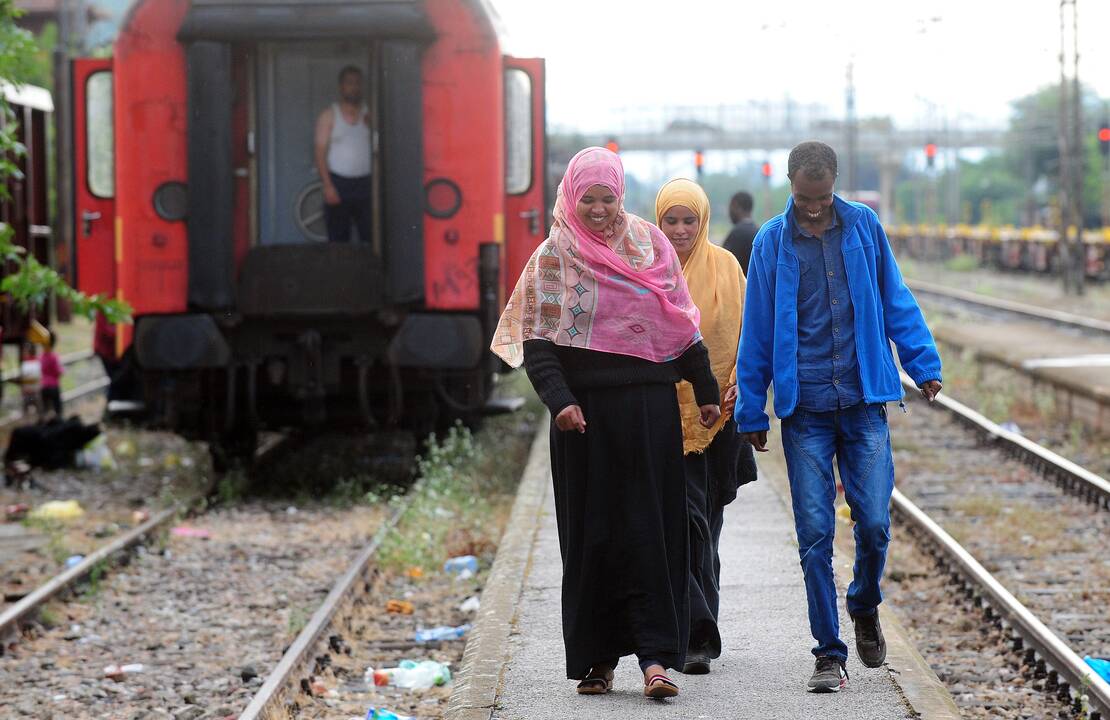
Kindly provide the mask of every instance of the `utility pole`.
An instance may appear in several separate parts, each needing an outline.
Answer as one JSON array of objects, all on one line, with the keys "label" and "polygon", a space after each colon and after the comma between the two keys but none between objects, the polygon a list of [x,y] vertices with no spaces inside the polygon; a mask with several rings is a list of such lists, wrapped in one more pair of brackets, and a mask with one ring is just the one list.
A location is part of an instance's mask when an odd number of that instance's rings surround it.
[{"label": "utility pole", "polygon": [[847,66],[846,75],[845,137],[846,170],[843,188],[845,194],[850,196],[858,189],[857,144],[858,131],[855,106],[854,67],[854,60],[850,59]]},{"label": "utility pole", "polygon": [[[1078,69],[1079,62],[1077,0],[1060,0],[1060,86],[1058,144],[1060,160],[1059,179],[1059,201],[1060,209],[1059,238],[1060,268],[1065,292],[1080,295],[1084,293],[1085,267],[1085,247],[1082,240],[1083,225],[1082,196],[1084,178],[1081,105],[1082,101]],[[1071,17],[1071,47],[1069,54],[1068,19],[1069,9]],[[1071,70],[1070,83],[1068,77],[1069,55]],[[1074,236],[1070,230],[1074,227]]]},{"label": "utility pole", "polygon": [[1071,147],[1074,160],[1072,164],[1072,201],[1074,221],[1076,231],[1073,260],[1074,283],[1076,294],[1082,296],[1085,290],[1087,248],[1083,240],[1083,234],[1085,222],[1084,206],[1085,164],[1086,157],[1083,128],[1082,95],[1079,71],[1080,56],[1078,30],[1078,0],[1071,0],[1073,28],[1072,32],[1073,50],[1073,91],[1071,98],[1073,108],[1072,119],[1072,140]]},{"label": "utility pole", "polygon": [[960,170],[960,149],[957,138],[959,134],[958,129],[954,133],[950,119],[946,110],[944,124],[944,134],[946,139],[947,161],[946,175],[947,179],[946,216],[946,221],[950,226],[959,223],[961,203]]}]

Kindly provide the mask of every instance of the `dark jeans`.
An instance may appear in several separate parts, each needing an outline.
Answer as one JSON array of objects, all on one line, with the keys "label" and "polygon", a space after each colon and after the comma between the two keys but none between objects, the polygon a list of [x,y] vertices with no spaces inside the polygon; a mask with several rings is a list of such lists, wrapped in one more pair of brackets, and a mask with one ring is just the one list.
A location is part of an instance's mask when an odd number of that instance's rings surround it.
[{"label": "dark jeans", "polygon": [[830,412],[797,411],[782,422],[782,440],[786,458],[802,569],[806,588],[811,632],[818,644],[812,651],[817,656],[828,655],[847,660],[847,647],[839,636],[839,623],[832,560],[835,525],[834,505],[836,486],[832,463],[835,456],[846,500],[852,512],[856,550],[854,578],[847,591],[847,609],[851,615],[873,615],[882,599],[879,586],[890,538],[889,504],[895,479],[885,404],[861,404]]},{"label": "dark jeans", "polygon": [[367,243],[371,242],[371,185],[370,176],[355,178],[348,178],[331,173],[331,179],[340,197],[340,203],[333,205],[325,204],[325,217],[328,239],[332,242],[350,242],[352,223],[357,229],[360,243]]},{"label": "dark jeans", "polygon": [[62,418],[62,401],[59,387],[44,387],[40,390],[44,412],[53,410],[57,418]]}]

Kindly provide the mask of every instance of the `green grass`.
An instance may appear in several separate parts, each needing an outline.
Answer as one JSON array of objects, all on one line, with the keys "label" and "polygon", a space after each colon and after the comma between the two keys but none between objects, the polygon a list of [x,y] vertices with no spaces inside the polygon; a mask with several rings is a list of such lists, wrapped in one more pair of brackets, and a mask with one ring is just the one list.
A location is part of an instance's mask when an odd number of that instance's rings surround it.
[{"label": "green grass", "polygon": [[973,256],[964,254],[960,254],[948,259],[943,263],[946,269],[953,272],[970,272],[978,269],[979,265],[978,260]]},{"label": "green grass", "polygon": [[[379,552],[379,564],[383,569],[399,572],[411,568],[433,571],[452,555],[467,554],[492,556],[520,477],[542,407],[531,391],[522,372],[508,378],[508,391],[524,394],[529,400],[525,408],[517,413],[488,419],[478,434],[458,424],[441,438],[429,437],[417,464],[419,479],[410,491],[408,508],[395,529],[386,536]],[[368,495],[370,501],[381,500],[380,496]],[[393,503],[403,502],[398,496]]]},{"label": "green grass", "polygon": [[25,527],[31,530],[36,531],[46,536],[47,540],[45,547],[45,553],[57,564],[61,565],[73,554],[65,543],[66,529],[64,523],[60,521],[46,518],[27,518],[22,521]]},{"label": "green grass", "polygon": [[86,579],[81,595],[85,600],[96,598],[100,593],[103,586],[102,582],[107,574],[110,567],[109,560],[103,559],[93,565]]},{"label": "green grass", "polygon": [[48,605],[40,608],[37,617],[39,623],[45,628],[49,630],[60,626],[64,621],[58,610]]},{"label": "green grass", "polygon": [[287,631],[290,637],[296,637],[304,628],[311,617],[310,611],[303,607],[295,607],[290,612],[287,624]]}]

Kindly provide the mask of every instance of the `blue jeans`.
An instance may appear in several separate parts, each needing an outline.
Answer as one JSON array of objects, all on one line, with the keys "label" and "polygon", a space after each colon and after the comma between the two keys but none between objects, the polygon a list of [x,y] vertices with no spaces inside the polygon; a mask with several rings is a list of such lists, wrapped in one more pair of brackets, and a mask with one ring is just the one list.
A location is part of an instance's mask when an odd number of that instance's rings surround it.
[{"label": "blue jeans", "polygon": [[835,525],[834,504],[836,489],[832,463],[835,456],[846,500],[852,512],[856,550],[854,578],[847,592],[847,608],[850,614],[867,616],[876,612],[882,598],[879,586],[890,538],[889,504],[894,484],[894,471],[885,404],[861,404],[829,412],[798,410],[782,422],[782,439],[787,465],[801,563],[807,593],[810,628],[817,643],[813,655],[847,658],[847,647],[839,638],[839,623],[832,560]]}]

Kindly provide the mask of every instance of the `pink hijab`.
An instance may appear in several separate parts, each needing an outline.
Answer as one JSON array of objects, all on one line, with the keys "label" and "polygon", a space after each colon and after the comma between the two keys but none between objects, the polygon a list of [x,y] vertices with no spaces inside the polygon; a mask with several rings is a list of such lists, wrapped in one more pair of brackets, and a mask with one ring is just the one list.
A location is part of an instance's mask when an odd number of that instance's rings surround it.
[{"label": "pink hijab", "polygon": [[[623,210],[624,172],[619,156],[601,147],[590,147],[574,155],[558,188],[551,233],[529,259],[499,321],[490,349],[514,368],[523,363],[523,341],[540,337],[560,345],[639,357],[658,363],[676,358],[699,339],[699,313],[689,294],[678,259],[669,241],[656,226]],[[621,207],[615,220],[600,233],[589,230],[575,212],[576,204],[593,185],[604,185],[620,198]]]}]

